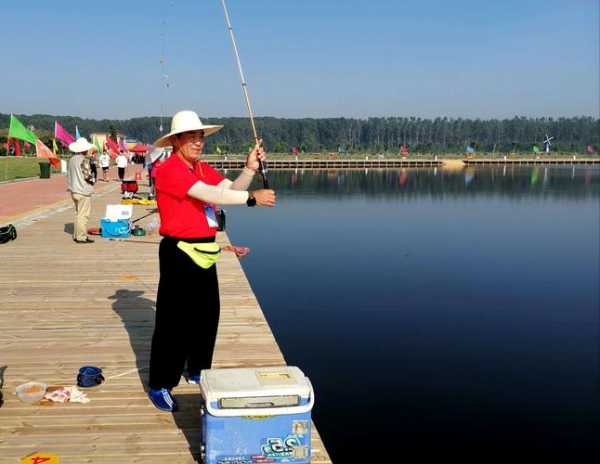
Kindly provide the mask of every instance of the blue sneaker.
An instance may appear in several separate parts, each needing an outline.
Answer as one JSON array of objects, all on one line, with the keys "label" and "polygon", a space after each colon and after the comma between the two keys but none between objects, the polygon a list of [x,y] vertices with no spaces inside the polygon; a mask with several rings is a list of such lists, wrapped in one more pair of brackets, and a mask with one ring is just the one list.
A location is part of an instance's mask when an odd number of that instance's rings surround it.
[{"label": "blue sneaker", "polygon": [[156,390],[150,389],[148,393],[149,398],[157,409],[168,412],[175,412],[177,409],[177,405],[174,399],[169,390],[165,388],[163,388]]},{"label": "blue sneaker", "polygon": [[189,374],[186,378],[187,383],[189,384],[193,384],[195,385],[200,384],[200,374],[196,374],[196,375],[189,376]]}]

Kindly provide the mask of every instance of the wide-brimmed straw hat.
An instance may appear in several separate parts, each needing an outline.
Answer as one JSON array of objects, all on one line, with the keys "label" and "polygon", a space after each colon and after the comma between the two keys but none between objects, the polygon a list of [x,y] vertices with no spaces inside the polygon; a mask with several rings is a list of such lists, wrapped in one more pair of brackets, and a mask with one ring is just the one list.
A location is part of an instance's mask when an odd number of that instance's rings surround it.
[{"label": "wide-brimmed straw hat", "polygon": [[161,137],[154,142],[154,146],[161,147],[171,146],[170,136],[186,132],[202,130],[205,136],[211,135],[224,127],[221,125],[204,125],[196,113],[195,111],[180,111],[173,116],[171,124],[171,131],[167,134]]},{"label": "wide-brimmed straw hat", "polygon": [[70,144],[68,148],[71,152],[76,153],[86,152],[92,148],[94,148],[94,145],[90,144],[85,137],[80,137],[74,142]]}]

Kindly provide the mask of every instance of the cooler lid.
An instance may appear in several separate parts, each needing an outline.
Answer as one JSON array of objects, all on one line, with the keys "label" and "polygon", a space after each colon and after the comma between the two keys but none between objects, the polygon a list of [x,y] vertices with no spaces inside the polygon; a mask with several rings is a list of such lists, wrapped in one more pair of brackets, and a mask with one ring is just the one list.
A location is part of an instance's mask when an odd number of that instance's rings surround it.
[{"label": "cooler lid", "polygon": [[201,389],[207,402],[217,402],[225,398],[240,398],[251,397],[256,398],[268,396],[291,396],[296,395],[303,398],[311,397],[312,388],[310,382],[299,368],[290,366],[278,366],[276,367],[242,368],[231,368],[203,370],[201,374]]}]

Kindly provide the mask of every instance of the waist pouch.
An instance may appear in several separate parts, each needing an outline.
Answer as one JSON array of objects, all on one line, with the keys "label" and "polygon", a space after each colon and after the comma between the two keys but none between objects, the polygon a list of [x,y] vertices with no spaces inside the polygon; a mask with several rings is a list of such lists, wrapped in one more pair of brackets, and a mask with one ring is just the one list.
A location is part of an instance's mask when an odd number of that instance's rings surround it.
[{"label": "waist pouch", "polygon": [[7,225],[9,226],[4,227],[0,227],[0,244],[10,242],[8,241],[15,240],[17,237],[17,232],[15,227],[11,224]]},{"label": "waist pouch", "polygon": [[179,241],[176,246],[189,256],[193,260],[195,264],[204,269],[208,269],[214,265],[219,257],[220,251],[220,247],[216,242],[206,243],[190,243],[183,241]]}]

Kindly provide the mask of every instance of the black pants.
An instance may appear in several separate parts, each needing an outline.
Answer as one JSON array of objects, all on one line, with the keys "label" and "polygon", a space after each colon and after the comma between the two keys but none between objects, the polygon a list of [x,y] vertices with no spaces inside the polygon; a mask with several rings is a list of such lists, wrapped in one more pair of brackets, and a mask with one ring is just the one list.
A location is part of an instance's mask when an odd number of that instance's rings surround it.
[{"label": "black pants", "polygon": [[[220,306],[217,274],[215,265],[208,269],[204,269],[196,265],[184,252],[177,248],[178,239],[166,237],[161,241],[159,251],[160,273],[156,307],[155,325],[151,348],[149,383],[150,389],[171,388],[177,386],[186,364],[189,375],[197,374],[203,369],[209,369],[211,365],[219,320]],[[213,242],[215,238],[183,239],[188,242]]]},{"label": "black pants", "polygon": [[125,169],[125,168],[118,167],[118,176],[121,181],[124,179]]}]

